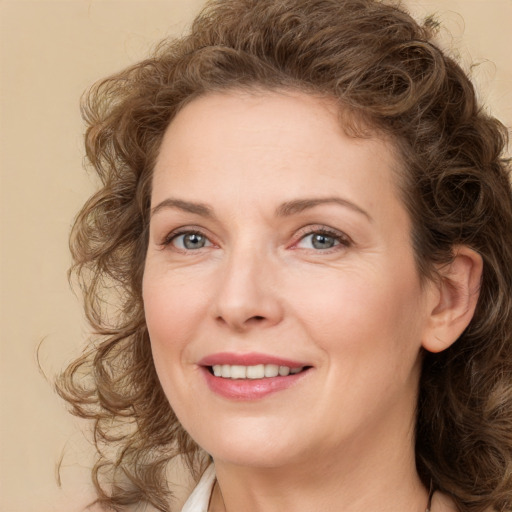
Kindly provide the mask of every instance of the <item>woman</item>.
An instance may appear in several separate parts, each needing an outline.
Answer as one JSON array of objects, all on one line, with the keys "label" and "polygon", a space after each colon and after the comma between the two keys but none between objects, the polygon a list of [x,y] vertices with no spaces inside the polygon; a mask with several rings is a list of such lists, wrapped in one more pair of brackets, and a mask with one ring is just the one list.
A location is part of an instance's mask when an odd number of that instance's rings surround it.
[{"label": "woman", "polygon": [[225,0],[212,2],[196,20],[188,37],[162,44],[153,57],[94,86],[85,102],[87,156],[104,184],[79,213],[72,235],[72,250],[85,295],[87,316],[102,339],[63,374],[59,390],[79,415],[94,419],[99,458],[94,474],[100,504],[118,511],[143,503],[168,512],[172,487],[165,472],[171,458],[182,456],[199,482],[183,511],[357,510],[457,511],[512,510],[512,196],[504,153],[506,129],[480,109],[470,82],[462,70],[432,43],[433,21],[421,27],[399,8],[369,0]]}]

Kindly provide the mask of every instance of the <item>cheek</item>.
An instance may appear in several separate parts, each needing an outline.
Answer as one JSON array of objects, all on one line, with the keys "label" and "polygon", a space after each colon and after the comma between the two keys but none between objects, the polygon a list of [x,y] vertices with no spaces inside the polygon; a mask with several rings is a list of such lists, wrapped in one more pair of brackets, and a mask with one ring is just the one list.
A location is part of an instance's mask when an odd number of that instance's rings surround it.
[{"label": "cheek", "polygon": [[409,349],[412,358],[417,353],[421,342],[422,310],[420,302],[421,291],[413,271],[409,279],[385,272],[366,269],[366,272],[342,272],[338,277],[331,275],[330,279],[318,280],[314,283],[303,282],[300,290],[296,288],[293,295],[298,298],[295,303],[295,315],[309,332],[310,337],[315,340],[326,352],[338,354],[346,364],[348,354],[366,356],[368,361],[385,359],[397,361],[403,359],[396,354]]},{"label": "cheek", "polygon": [[152,340],[159,344],[175,345],[177,341],[188,338],[191,329],[198,323],[195,319],[200,318],[204,308],[205,297],[204,292],[198,284],[190,279],[180,279],[176,273],[154,271],[149,267],[144,275],[143,288],[143,298],[146,321]]},{"label": "cheek", "polygon": [[183,410],[187,411],[189,402],[187,398],[194,390],[197,384],[189,370],[191,359],[188,354],[193,341],[197,336],[197,330],[204,313],[200,290],[195,286],[191,286],[190,282],[179,282],[175,274],[167,273],[153,273],[148,269],[144,277],[143,288],[143,296],[146,322],[149,334],[155,368],[162,387],[175,413],[181,418]]},{"label": "cheek", "polygon": [[183,372],[191,358],[188,354],[193,341],[197,336],[197,331],[205,314],[205,298],[200,286],[194,285],[193,280],[179,280],[177,273],[165,272],[155,272],[149,267],[144,277],[143,288],[143,296],[146,322],[149,334],[154,363],[161,383],[166,393],[169,397],[177,379],[183,381],[184,377]]}]

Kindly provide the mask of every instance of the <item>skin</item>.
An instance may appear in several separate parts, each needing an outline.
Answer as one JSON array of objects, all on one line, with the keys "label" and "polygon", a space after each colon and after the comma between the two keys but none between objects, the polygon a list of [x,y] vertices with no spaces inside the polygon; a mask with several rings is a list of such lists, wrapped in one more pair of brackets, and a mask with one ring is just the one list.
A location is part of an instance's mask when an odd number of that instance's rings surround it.
[{"label": "skin", "polygon": [[[168,126],[154,170],[150,235],[143,285],[144,304],[155,364],[165,394],[185,429],[214,458],[218,481],[209,510],[380,511],[425,511],[428,496],[415,471],[413,433],[422,347],[440,351],[456,339],[471,317],[473,305],[455,295],[478,282],[479,258],[463,247],[446,274],[446,281],[458,280],[460,287],[420,281],[410,241],[411,224],[396,185],[400,165],[391,142],[378,138],[353,139],[344,133],[335,106],[329,101],[296,92],[229,92],[205,95],[189,103]],[[234,400],[218,395],[208,387],[198,361],[218,352],[264,354],[306,362],[311,368],[293,386],[256,400]],[[283,208],[284,204],[311,198],[329,201],[300,208]],[[329,249],[313,244],[313,234],[327,230]],[[188,248],[183,244],[199,234],[204,242]],[[449,503],[436,505],[439,511],[451,509]]]}]

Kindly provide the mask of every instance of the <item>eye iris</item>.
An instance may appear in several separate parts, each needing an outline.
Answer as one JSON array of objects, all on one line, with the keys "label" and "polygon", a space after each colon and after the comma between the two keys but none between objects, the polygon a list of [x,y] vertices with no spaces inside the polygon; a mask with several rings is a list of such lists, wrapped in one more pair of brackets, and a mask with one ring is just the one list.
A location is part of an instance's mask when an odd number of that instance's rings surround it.
[{"label": "eye iris", "polygon": [[199,234],[191,233],[184,236],[183,240],[183,244],[186,249],[195,249],[204,247],[206,241],[205,237]]},{"label": "eye iris", "polygon": [[335,241],[334,237],[326,235],[319,233],[312,235],[312,244],[315,249],[327,249],[331,248],[335,245]]}]

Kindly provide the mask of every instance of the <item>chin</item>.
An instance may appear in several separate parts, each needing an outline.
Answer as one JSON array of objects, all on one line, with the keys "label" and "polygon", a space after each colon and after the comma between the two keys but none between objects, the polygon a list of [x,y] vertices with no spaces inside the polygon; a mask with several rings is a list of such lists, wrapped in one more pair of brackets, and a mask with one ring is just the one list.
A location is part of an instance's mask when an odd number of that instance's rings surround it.
[{"label": "chin", "polygon": [[289,430],[273,428],[269,425],[263,425],[258,421],[259,425],[237,425],[242,428],[229,428],[224,429],[219,425],[206,436],[202,435],[194,437],[192,432],[193,439],[213,457],[214,461],[220,461],[239,466],[259,468],[270,468],[283,466],[291,463],[300,458],[300,446],[299,439],[292,439],[295,437]]}]

